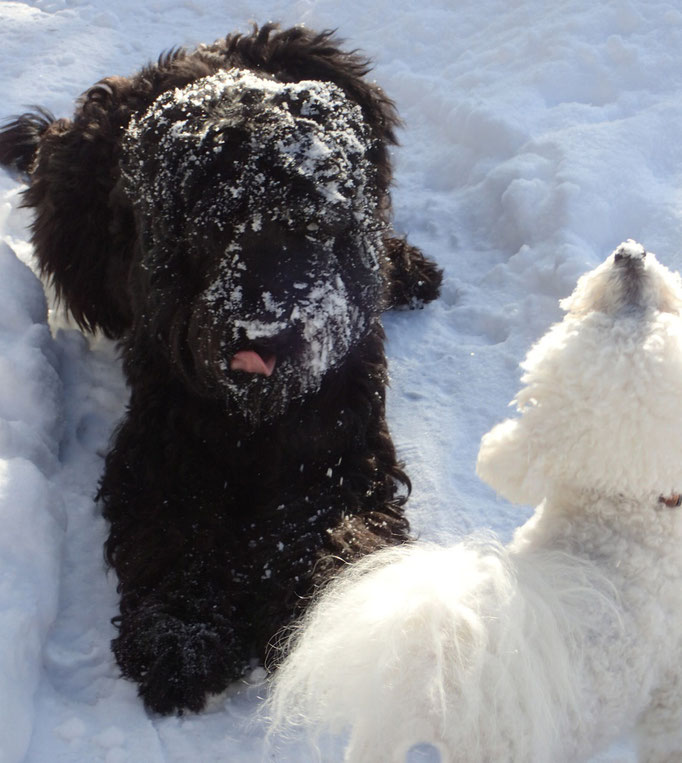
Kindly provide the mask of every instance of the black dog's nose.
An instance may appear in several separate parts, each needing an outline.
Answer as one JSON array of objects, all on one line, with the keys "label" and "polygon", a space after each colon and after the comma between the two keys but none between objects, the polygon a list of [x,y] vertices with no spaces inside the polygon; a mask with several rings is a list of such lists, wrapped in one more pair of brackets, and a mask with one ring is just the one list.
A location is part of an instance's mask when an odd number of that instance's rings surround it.
[{"label": "black dog's nose", "polygon": [[622,262],[625,264],[631,264],[642,263],[646,256],[646,252],[643,246],[633,241],[629,241],[625,244],[620,246],[616,251],[614,255],[614,263]]}]

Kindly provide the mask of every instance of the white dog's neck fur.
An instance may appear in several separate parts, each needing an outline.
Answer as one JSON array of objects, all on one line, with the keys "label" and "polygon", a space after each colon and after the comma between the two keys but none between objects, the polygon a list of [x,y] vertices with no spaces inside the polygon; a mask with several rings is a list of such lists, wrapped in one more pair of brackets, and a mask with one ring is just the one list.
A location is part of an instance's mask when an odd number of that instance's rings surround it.
[{"label": "white dog's neck fur", "polygon": [[656,548],[658,553],[680,569],[681,580],[680,589],[682,594],[682,507],[669,508],[660,502],[658,496],[653,496],[644,504],[639,500],[620,495],[614,496],[599,495],[592,491],[568,488],[561,493],[544,500],[537,508],[534,514],[515,534],[509,551],[520,551],[525,548],[551,548],[587,558],[604,558],[606,549],[614,549],[613,565],[625,569],[631,562],[630,554],[622,555],[613,540],[619,538],[631,548],[630,543],[635,543]]}]

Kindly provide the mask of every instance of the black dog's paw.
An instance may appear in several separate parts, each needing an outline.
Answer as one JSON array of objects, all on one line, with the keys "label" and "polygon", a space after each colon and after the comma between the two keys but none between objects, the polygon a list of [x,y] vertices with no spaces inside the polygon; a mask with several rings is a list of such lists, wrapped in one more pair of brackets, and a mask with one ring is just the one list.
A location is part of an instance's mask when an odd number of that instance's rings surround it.
[{"label": "black dog's paw", "polygon": [[431,260],[424,256],[420,249],[409,244],[405,239],[392,237],[385,239],[386,254],[388,259],[388,270],[386,304],[387,309],[394,308],[402,308],[415,309],[422,308],[425,304],[438,298],[444,272]]},{"label": "black dog's paw", "polygon": [[143,612],[122,618],[120,634],[112,643],[112,649],[124,676],[137,682],[139,686],[138,692],[148,710],[164,715],[186,711],[198,712],[203,709],[208,695],[220,693],[233,680],[244,674],[247,664],[232,628],[226,622],[186,622],[174,616],[160,613]]}]

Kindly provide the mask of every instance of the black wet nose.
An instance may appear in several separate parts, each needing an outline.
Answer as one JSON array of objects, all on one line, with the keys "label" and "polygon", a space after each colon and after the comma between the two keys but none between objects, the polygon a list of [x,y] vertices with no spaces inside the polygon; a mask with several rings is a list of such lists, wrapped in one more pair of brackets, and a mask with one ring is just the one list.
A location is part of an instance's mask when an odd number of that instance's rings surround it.
[{"label": "black wet nose", "polygon": [[625,264],[634,264],[643,262],[646,256],[646,252],[641,245],[633,245],[635,246],[621,247],[617,249],[614,255],[614,263],[622,262]]}]

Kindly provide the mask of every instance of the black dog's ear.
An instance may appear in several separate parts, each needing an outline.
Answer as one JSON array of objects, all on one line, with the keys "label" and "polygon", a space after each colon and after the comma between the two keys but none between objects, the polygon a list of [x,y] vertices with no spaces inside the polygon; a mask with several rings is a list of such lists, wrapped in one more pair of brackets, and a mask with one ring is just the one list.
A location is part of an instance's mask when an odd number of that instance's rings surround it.
[{"label": "black dog's ear", "polygon": [[129,323],[129,300],[126,291],[126,273],[132,250],[132,212],[121,194],[116,193],[121,128],[128,117],[114,96],[114,88],[104,83],[87,92],[80,101],[73,120],[55,119],[48,111],[39,109],[23,115],[6,125],[0,134],[0,163],[15,167],[29,175],[29,186],[24,194],[23,206],[33,209],[32,241],[41,271],[53,284],[58,298],[63,301],[81,328],[90,331],[101,330],[109,337],[120,337]]},{"label": "black dog's ear", "polygon": [[121,190],[119,165],[122,135],[132,115],[145,110],[161,92],[174,87],[180,87],[214,70],[201,59],[192,64],[184,50],[173,50],[132,77],[109,77],[97,83],[83,94],[79,100],[72,120],[56,120],[45,110],[37,109],[10,122],[0,134],[0,163],[29,173],[29,186],[24,195],[23,205],[34,210],[32,241],[42,274],[53,283],[57,295],[65,304],[80,327],[88,331],[100,330],[111,338],[120,338],[131,324],[131,311],[128,274],[135,243],[135,227],[132,206]]},{"label": "black dog's ear", "polygon": [[24,173],[28,173],[38,148],[42,136],[56,119],[49,111],[35,106],[33,111],[24,113],[5,124],[0,130],[0,165],[15,168]]}]

